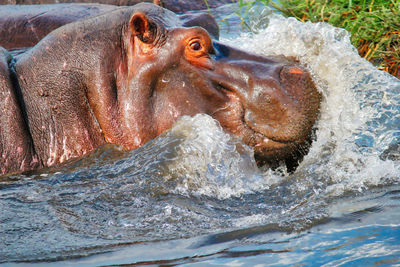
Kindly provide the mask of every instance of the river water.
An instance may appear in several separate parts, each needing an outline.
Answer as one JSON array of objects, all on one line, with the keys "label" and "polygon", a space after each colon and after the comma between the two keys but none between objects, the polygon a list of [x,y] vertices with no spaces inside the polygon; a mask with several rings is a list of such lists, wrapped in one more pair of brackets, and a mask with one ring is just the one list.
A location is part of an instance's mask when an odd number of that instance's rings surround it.
[{"label": "river water", "polygon": [[229,31],[230,25],[223,26],[222,41],[263,55],[280,54],[297,57],[312,74],[323,96],[321,115],[316,126],[316,139],[308,154],[294,173],[288,174],[283,170],[257,169],[250,149],[224,132],[215,120],[206,115],[184,117],[169,131],[135,151],[125,152],[114,146],[106,146],[84,159],[58,168],[42,170],[31,174],[0,178],[0,263],[7,265],[76,265],[83,266],[136,264],[140,265],[233,266],[275,266],[400,265],[400,80],[378,70],[365,60],[359,57],[355,48],[350,44],[348,32],[322,23],[301,23],[291,18],[285,18],[265,8],[252,9],[254,20],[248,22],[258,33]]}]

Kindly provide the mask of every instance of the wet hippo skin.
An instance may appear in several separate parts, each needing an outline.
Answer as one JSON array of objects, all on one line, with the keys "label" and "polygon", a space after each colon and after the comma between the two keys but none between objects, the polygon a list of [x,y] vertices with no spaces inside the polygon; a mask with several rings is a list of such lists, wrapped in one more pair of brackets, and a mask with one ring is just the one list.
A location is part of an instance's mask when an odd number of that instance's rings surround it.
[{"label": "wet hippo skin", "polygon": [[174,12],[181,13],[192,10],[198,10],[217,7],[221,5],[228,4],[236,1],[230,0],[207,0],[207,5],[204,0],[156,0],[158,1],[150,0],[0,0],[0,5],[20,5],[43,4],[66,3],[95,3],[111,5],[124,6],[130,6],[135,5],[142,2],[155,2],[163,7],[168,9]]},{"label": "wet hippo skin", "polygon": [[[264,57],[251,54],[225,45],[211,38],[207,30],[181,19],[171,11],[152,4],[143,3],[132,7],[119,8],[87,19],[70,23],[51,32],[31,49],[12,58],[6,50],[1,50],[0,80],[1,104],[2,110],[13,110],[11,114],[2,114],[0,137],[1,173],[21,172],[38,168],[52,166],[83,156],[106,143],[117,144],[128,150],[137,148],[169,129],[181,116],[205,113],[218,120],[224,130],[254,148],[256,158],[260,163],[272,165],[283,162],[293,167],[309,147],[313,126],[319,114],[320,96],[309,75],[295,60],[282,57]],[[19,129],[16,135],[9,129]],[[184,23],[192,25],[185,28]]]},{"label": "wet hippo skin", "polygon": [[[50,4],[46,5],[12,5],[0,6],[0,46],[9,49],[19,49],[33,46],[49,33],[54,30],[66,24],[79,20],[94,16],[120,8],[120,7],[112,5],[96,4]],[[184,26],[188,27],[192,25],[200,26],[206,29],[213,38],[218,39],[219,31],[217,24],[214,18],[207,13],[200,13],[198,14],[187,14],[179,16],[182,21]]]}]

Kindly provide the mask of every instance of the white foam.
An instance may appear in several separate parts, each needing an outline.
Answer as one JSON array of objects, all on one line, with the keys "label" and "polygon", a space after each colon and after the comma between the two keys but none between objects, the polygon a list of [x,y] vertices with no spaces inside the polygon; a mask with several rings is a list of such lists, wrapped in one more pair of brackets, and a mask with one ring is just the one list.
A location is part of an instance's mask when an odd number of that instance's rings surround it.
[{"label": "white foam", "polygon": [[[328,192],[335,194],[340,194],[346,190],[361,190],[369,185],[377,185],[383,183],[389,179],[397,179],[400,175],[400,162],[380,160],[379,155],[400,136],[400,113],[399,109],[400,81],[386,73],[378,70],[367,61],[359,56],[356,49],[351,45],[348,32],[342,29],[336,28],[325,23],[302,23],[293,18],[288,18],[275,14],[270,14],[268,18],[269,24],[267,28],[258,29],[258,34],[242,34],[239,38],[223,40],[233,45],[263,55],[278,55],[293,56],[299,59],[303,65],[309,69],[324,97],[321,110],[321,116],[317,126],[317,141],[313,143],[310,153],[305,158],[300,168],[331,180],[332,185],[327,188]],[[388,117],[384,122],[380,117],[386,112]]]},{"label": "white foam", "polygon": [[164,176],[167,181],[172,180],[177,182],[173,192],[186,195],[190,194],[211,196],[223,199],[268,188],[271,181],[262,177],[263,175],[257,168],[253,156],[252,149],[243,144],[238,140],[233,139],[230,135],[224,132],[217,121],[205,114],[200,114],[193,117],[182,117],[167,134],[166,139],[179,137],[181,141],[174,148],[174,156],[164,163],[168,170]]}]

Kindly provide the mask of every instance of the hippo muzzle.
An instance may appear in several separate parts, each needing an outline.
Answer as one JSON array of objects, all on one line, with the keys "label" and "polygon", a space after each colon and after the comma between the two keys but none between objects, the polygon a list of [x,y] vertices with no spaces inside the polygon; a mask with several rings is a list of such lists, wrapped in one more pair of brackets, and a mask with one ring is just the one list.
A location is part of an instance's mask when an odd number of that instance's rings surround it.
[{"label": "hippo muzzle", "polygon": [[215,114],[224,129],[254,148],[256,158],[260,164],[276,165],[279,161],[285,161],[287,165],[294,164],[309,146],[313,127],[318,116],[321,97],[315,87],[309,73],[300,66],[296,61],[282,57],[264,57],[251,54],[224,45],[218,42],[214,42],[215,56],[214,70],[208,74],[215,86],[229,95],[229,100],[223,108]]}]

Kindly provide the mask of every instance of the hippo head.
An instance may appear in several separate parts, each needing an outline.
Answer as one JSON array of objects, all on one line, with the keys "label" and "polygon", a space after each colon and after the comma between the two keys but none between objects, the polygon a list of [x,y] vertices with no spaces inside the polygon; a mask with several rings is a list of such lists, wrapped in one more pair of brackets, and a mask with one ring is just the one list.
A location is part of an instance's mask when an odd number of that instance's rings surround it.
[{"label": "hippo head", "polygon": [[202,27],[195,26],[189,21],[182,22],[172,13],[155,6],[141,5],[130,18],[128,35],[125,39],[126,54],[126,67],[120,67],[120,75],[129,77],[119,84],[120,106],[125,129],[132,137],[124,146],[129,149],[136,148],[170,128],[182,115],[194,115],[198,113],[207,113],[218,121],[225,131],[238,138],[254,149],[256,159],[258,163],[273,166],[277,163],[284,162],[290,167],[307,151],[313,127],[319,112],[320,96],[308,73],[294,60],[282,57],[264,57],[251,54],[225,45],[211,38],[209,32]]}]

